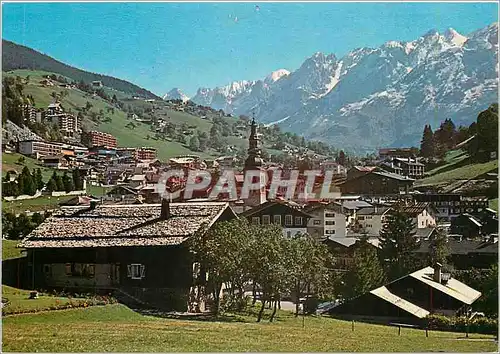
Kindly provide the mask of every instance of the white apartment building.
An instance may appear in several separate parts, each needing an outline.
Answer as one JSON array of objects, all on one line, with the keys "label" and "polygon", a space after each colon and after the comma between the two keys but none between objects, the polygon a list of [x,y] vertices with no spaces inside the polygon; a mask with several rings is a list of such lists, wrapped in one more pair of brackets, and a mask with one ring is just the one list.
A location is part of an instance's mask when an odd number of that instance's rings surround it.
[{"label": "white apartment building", "polygon": [[306,212],[312,216],[308,223],[307,228],[309,234],[320,239],[327,238],[342,238],[347,236],[347,229],[348,215],[344,213],[342,207],[333,203],[312,205],[306,209]]}]

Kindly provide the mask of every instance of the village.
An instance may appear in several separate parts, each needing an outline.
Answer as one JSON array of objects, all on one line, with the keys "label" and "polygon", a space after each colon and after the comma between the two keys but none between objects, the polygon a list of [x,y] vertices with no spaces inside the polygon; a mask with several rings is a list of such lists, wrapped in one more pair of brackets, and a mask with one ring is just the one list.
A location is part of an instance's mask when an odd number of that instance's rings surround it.
[{"label": "village", "polygon": [[[316,303],[314,311],[345,319],[367,320],[371,322],[422,325],[424,319],[433,314],[449,316],[472,315],[473,303],[481,296],[480,292],[451,277],[451,272],[459,276],[473,269],[487,270],[498,262],[498,213],[490,208],[487,197],[438,192],[415,187],[415,182],[424,177],[426,163],[409,148],[382,149],[372,165],[345,167],[335,161],[322,161],[312,167],[316,173],[308,184],[308,173],[265,162],[262,158],[257,123],[251,121],[247,157],[242,171],[235,170],[235,158],[223,157],[208,162],[195,155],[174,157],[165,162],[158,161],[154,148],[120,148],[111,134],[91,131],[88,137],[90,148],[34,140],[18,142],[20,154],[38,159],[44,166],[62,170],[78,170],[84,175],[84,184],[102,188],[107,192],[96,198],[83,190],[65,202],[19,244],[27,250],[26,264],[17,263],[4,277],[11,285],[22,288],[104,292],[109,291],[126,304],[174,311],[213,312],[209,297],[200,300],[204,292],[190,285],[189,257],[185,245],[206,223],[210,225],[242,219],[254,227],[278,225],[287,240],[307,235],[327,248],[332,259],[328,270],[341,279],[358,267],[359,247],[369,247],[377,255],[383,248],[381,235],[388,232],[388,223],[398,214],[408,219],[413,245],[412,254],[424,267],[397,279],[349,299],[336,298],[332,303]],[[236,198],[225,191],[214,196],[217,178],[231,171],[238,194]],[[427,264],[436,247],[436,239],[446,244],[448,264]],[[308,296],[315,296],[313,290],[302,294],[282,295],[284,301],[306,308]],[[262,179],[246,198],[241,198],[241,191],[250,171]],[[174,273],[183,274],[183,278],[162,277],[164,268],[181,267]],[[208,183],[200,183],[192,173],[215,177]],[[179,174],[165,181],[164,174],[175,170]],[[296,177],[292,194],[286,181]],[[498,175],[489,173],[488,179],[496,180]],[[168,200],[162,192],[166,189],[171,193]],[[57,111],[57,104],[48,108]],[[325,185],[329,195],[324,198]],[[11,268],[4,262],[4,270]],[[168,298],[177,300],[164,302]],[[278,180],[278,186],[271,185]]]},{"label": "village", "polygon": [[2,42],[2,352],[497,352],[498,346],[498,6],[492,3],[462,4],[308,3],[78,3],[3,4]]}]

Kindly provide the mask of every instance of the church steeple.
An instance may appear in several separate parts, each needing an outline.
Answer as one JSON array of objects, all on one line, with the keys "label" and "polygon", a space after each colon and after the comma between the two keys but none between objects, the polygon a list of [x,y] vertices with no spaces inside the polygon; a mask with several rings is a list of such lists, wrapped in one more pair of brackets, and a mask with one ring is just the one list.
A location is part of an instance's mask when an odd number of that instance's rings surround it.
[{"label": "church steeple", "polygon": [[261,151],[259,147],[259,139],[257,133],[257,125],[255,121],[255,117],[253,113],[251,125],[251,130],[249,138],[248,156],[245,162],[245,170],[252,169],[257,169],[261,167],[263,163],[261,156]]}]

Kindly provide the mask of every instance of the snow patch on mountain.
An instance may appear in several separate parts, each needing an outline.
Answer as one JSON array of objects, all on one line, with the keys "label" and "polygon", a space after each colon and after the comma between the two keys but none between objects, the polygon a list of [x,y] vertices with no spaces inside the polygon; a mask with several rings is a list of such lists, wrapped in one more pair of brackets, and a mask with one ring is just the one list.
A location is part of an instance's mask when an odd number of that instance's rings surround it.
[{"label": "snow patch on mountain", "polygon": [[179,88],[173,88],[173,89],[168,92],[168,93],[164,95],[163,99],[166,100],[177,100],[179,99],[185,102],[189,100],[189,97],[182,92]]},{"label": "snow patch on mountain", "polygon": [[273,72],[266,77],[264,81],[267,84],[271,84],[281,79],[282,77],[287,76],[290,74],[290,71],[289,71],[285,69],[280,69]]},{"label": "snow patch on mountain", "polygon": [[448,28],[450,29],[447,29],[444,35],[447,40],[457,46],[461,46],[466,42],[468,38],[467,37],[462,35],[452,28]]}]

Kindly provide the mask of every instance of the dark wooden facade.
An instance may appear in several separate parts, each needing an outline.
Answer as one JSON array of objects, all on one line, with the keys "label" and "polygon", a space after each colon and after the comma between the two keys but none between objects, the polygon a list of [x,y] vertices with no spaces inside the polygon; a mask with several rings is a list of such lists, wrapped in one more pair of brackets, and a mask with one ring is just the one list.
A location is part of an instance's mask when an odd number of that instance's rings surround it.
[{"label": "dark wooden facade", "polygon": [[[346,301],[340,305],[331,309],[327,312],[334,317],[372,322],[386,323],[395,322],[419,325],[425,325],[425,317],[429,314],[436,314],[448,316],[455,316],[463,314],[470,308],[469,304],[459,300],[452,295],[456,290],[451,288],[443,291],[437,285],[431,286],[427,280],[423,281],[421,276],[414,276],[418,271],[360,296]],[[481,294],[471,290],[475,294],[467,295],[473,297],[471,302]]]},{"label": "dark wooden facade", "polygon": [[[165,247],[118,247],[102,248],[38,249],[28,250],[28,260],[36,265],[28,270],[34,289],[54,289],[77,292],[114,293],[118,291],[131,295],[147,303],[160,306],[170,310],[186,310],[189,291],[191,287],[195,286],[196,281],[193,277],[193,257],[185,245]],[[168,296],[170,301],[162,302]]]},{"label": "dark wooden facade", "polygon": [[412,186],[414,181],[411,179],[405,179],[404,177],[383,172],[371,172],[353,179],[349,179],[344,183],[339,186],[343,194],[381,195],[398,195],[407,192],[410,187]]},{"label": "dark wooden facade", "polygon": [[[227,203],[172,203],[165,202],[160,205],[150,205],[98,206],[57,216],[49,219],[23,241],[21,245],[27,248],[27,263],[26,282],[30,288],[47,290],[52,289],[63,290],[72,292],[111,293],[125,302],[178,311],[203,311],[206,301],[204,297],[207,275],[189,249],[188,238],[202,226],[232,219],[236,216]],[[87,233],[78,225],[87,225],[96,228]],[[75,230],[65,230],[65,228],[75,227]]]},{"label": "dark wooden facade", "polygon": [[283,235],[286,237],[292,237],[299,233],[303,234],[307,233],[307,229],[308,221],[312,216],[306,213],[294,203],[280,200],[281,201],[269,201],[244,212],[240,214],[240,217],[246,218],[250,223],[263,225],[270,224],[276,224],[283,227]]},{"label": "dark wooden facade", "polygon": [[462,214],[452,219],[451,226],[451,233],[461,235],[465,238],[475,238],[479,237],[482,233],[482,224],[477,219],[472,216],[468,214]]}]

